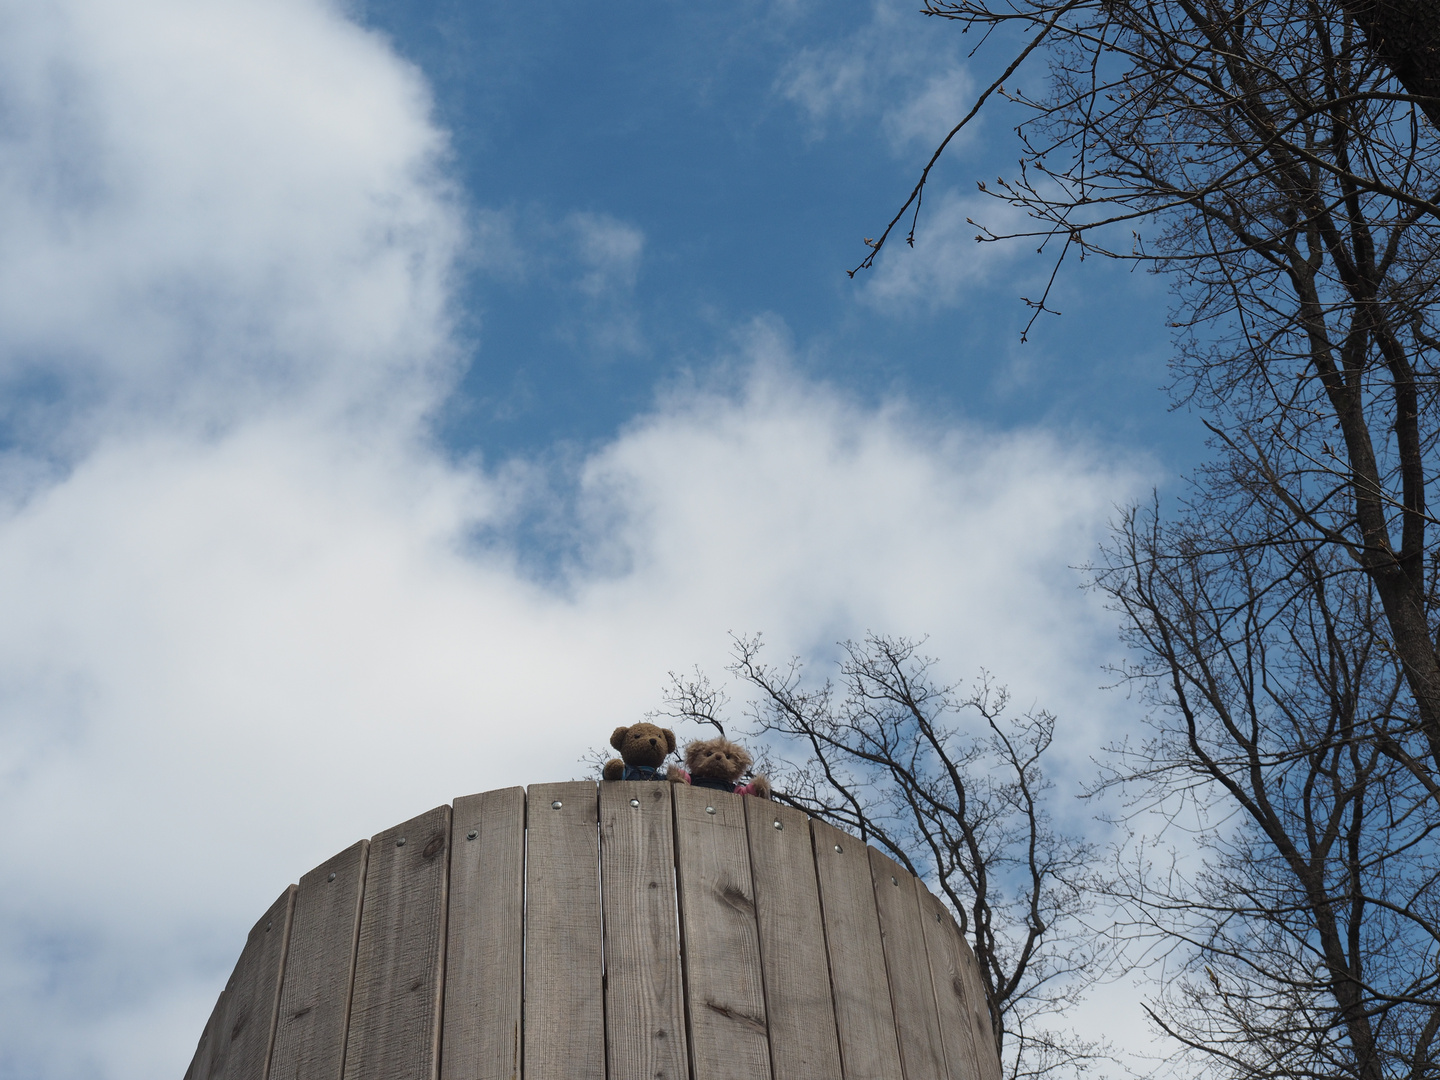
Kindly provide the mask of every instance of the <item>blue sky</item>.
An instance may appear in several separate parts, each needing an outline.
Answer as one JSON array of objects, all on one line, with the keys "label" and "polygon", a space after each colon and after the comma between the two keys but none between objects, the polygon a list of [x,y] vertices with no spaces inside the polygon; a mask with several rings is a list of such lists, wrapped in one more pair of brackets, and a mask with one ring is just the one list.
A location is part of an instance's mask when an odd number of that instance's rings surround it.
[{"label": "blue sky", "polygon": [[[784,322],[802,370],[872,398],[897,393],[925,400],[935,412],[1008,427],[1029,423],[1094,434],[1173,457],[1191,453],[1193,431],[1165,412],[1164,284],[1119,266],[1072,265],[1052,302],[1065,316],[1043,319],[1023,347],[1018,340],[1048,261],[1024,245],[980,250],[957,205],[976,215],[987,208],[974,183],[1009,171],[1016,155],[1003,102],[945,159],[936,177],[918,254],[893,249],[879,271],[852,281],[844,273],[865,255],[861,237],[879,233],[927,157],[991,67],[990,53],[968,62],[959,25],[923,18],[902,4],[547,4],[544,11],[447,1],[435,3],[361,3],[356,12],[424,73],[434,95],[436,120],[451,134],[450,165],[470,208],[511,247],[470,267],[460,291],[468,349],[466,372],[439,426],[447,444],[502,454],[609,436],[676,372],[702,373],[726,350],[735,327],[762,315]],[[634,244],[591,272],[570,223],[579,217],[611,230],[610,243]],[[1010,220],[1006,210],[992,203],[989,220]]]},{"label": "blue sky", "polygon": [[[974,189],[1015,157],[1003,112],[986,118],[939,170],[915,251],[895,245],[868,276],[846,278],[986,69],[954,30],[895,4],[530,5],[337,3],[321,0],[0,0],[0,816],[0,1079],[179,1076],[251,922],[287,883],[356,839],[473,790],[569,778],[612,728],[658,706],[668,670],[724,668],[730,632],[764,632],[776,658],[798,654],[820,674],[847,636],[926,633],[947,677],[964,682],[982,671],[1062,718],[1055,768],[1064,788],[1085,778],[1096,746],[1128,730],[1137,705],[1101,687],[1117,649],[1114,620],[1079,584],[1117,506],[1171,487],[1199,450],[1193,418],[1167,410],[1164,283],[1102,263],[1070,267],[1026,345],[1018,337],[1049,264],[1022,247],[975,246],[966,216],[1014,220]],[[1111,993],[1098,1017],[1121,1034],[1143,1026]],[[1084,828],[1089,809],[1061,809]]]}]

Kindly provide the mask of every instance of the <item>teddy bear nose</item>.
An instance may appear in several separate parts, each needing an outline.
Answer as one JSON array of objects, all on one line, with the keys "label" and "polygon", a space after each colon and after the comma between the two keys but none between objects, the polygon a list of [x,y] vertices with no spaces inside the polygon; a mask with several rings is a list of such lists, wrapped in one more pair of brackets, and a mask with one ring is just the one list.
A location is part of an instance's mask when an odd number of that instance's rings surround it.
[{"label": "teddy bear nose", "polygon": [[653,737],[648,740],[651,746],[657,746],[657,740]]}]

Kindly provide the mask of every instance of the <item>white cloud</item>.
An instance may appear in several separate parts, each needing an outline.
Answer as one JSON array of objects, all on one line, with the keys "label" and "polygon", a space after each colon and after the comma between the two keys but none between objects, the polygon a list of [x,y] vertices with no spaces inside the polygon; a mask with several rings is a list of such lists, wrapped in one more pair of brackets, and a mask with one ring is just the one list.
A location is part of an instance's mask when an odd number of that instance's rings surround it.
[{"label": "white cloud", "polygon": [[[36,1059],[35,1076],[177,1074],[248,923],[284,884],[350,841],[466,791],[566,777],[611,728],[655,706],[666,669],[723,664],[726,630],[764,629],[779,651],[823,656],[835,639],[868,629],[933,634],[932,646],[958,675],[986,667],[1066,716],[1076,748],[1091,746],[1102,708],[1094,691],[1106,621],[1065,568],[1087,558],[1114,501],[1135,491],[1132,473],[1039,434],[940,430],[900,404],[871,410],[788,375],[762,353],[738,393],[680,392],[580,465],[575,554],[559,583],[538,583],[518,571],[511,546],[466,543],[479,527],[505,528],[521,494],[492,475],[445,467],[415,445],[296,423],[252,422],[216,442],[169,435],[111,443],[0,526],[0,658],[7,722],[0,855],[18,883],[0,899],[0,922],[21,932],[0,944],[0,1042]],[[119,1057],[104,1034],[122,1026],[150,1034]],[[81,956],[63,965],[34,943],[50,939]],[[128,994],[104,991],[123,971],[144,971]],[[37,1064],[54,1044],[71,1047],[77,1058]]]},{"label": "white cloud", "polygon": [[[47,7],[7,4],[0,68],[10,112],[0,145],[0,373],[57,378],[58,404],[11,395],[16,448],[0,467],[0,858],[0,1075],[50,1078],[179,1075],[247,926],[288,881],[351,841],[468,790],[566,777],[615,724],[653,707],[666,669],[724,663],[725,630],[766,630],[778,650],[823,655],[835,638],[875,630],[925,633],[958,676],[983,666],[1067,716],[1072,747],[1084,746],[1112,704],[1093,693],[1107,621],[1065,568],[1087,557],[1115,501],[1135,491],[1134,469],[1040,433],[945,428],[903,403],[869,407],[792,374],[775,328],[759,323],[737,350],[732,386],[677,389],[554,482],[541,467],[454,464],[434,452],[420,417],[442,389],[451,351],[446,307],[462,222],[436,162],[444,147],[416,74],[321,1],[56,0]],[[644,254],[641,234],[597,214],[570,220],[581,281],[624,292]],[[566,556],[551,579],[531,575],[515,530],[534,505],[554,505]],[[502,219],[480,219],[478,258],[524,262]]]},{"label": "white cloud", "polygon": [[6,239],[0,276],[0,379],[55,379],[72,399],[190,408],[202,422],[222,421],[283,383],[292,394],[320,394],[334,406],[376,398],[375,388],[397,378],[413,393],[412,365],[440,362],[445,348],[445,279],[461,229],[436,165],[445,139],[429,122],[424,83],[375,37],[344,21],[326,3],[273,0],[144,0],[120,5],[88,0],[59,0],[45,5],[8,2],[0,48],[0,95],[8,104],[0,142],[0,232]]}]

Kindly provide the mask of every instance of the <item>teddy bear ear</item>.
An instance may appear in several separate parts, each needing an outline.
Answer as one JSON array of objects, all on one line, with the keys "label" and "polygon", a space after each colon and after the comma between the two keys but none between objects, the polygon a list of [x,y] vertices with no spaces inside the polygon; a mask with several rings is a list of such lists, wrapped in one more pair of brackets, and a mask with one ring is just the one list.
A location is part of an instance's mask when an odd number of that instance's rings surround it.
[{"label": "teddy bear ear", "polygon": [[671,729],[661,729],[666,741],[667,747],[669,753],[676,752],[677,742],[675,734]]},{"label": "teddy bear ear", "polygon": [[616,727],[610,738],[610,744],[614,749],[619,750],[623,748],[624,740],[629,730],[628,726]]},{"label": "teddy bear ear", "polygon": [[742,771],[749,769],[753,763],[753,759],[749,752],[742,747],[732,744],[738,762]]}]

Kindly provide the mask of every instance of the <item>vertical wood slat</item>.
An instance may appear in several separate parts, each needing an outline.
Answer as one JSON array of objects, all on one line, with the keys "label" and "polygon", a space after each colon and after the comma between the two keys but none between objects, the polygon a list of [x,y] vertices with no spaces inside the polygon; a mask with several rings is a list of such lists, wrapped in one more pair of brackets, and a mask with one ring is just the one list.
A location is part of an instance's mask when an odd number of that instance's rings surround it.
[{"label": "vertical wood slat", "polygon": [[866,845],[820,819],[811,819],[810,824],[840,1045],[844,1080],[894,1080],[901,1075],[901,1063]]},{"label": "vertical wood slat", "polygon": [[363,839],[323,863],[301,878],[298,886],[270,1069],[270,1080],[341,1080],[369,842]]},{"label": "vertical wood slat", "polygon": [[914,877],[884,854],[871,847],[868,851],[882,938],[905,1080],[945,1080],[945,1063],[920,911]]},{"label": "vertical wood slat", "polygon": [[212,1069],[211,1075],[229,1080],[266,1080],[296,890],[292,884],[281,894],[251,930],[228,987],[228,1001],[221,1038],[225,1044],[223,1072]]},{"label": "vertical wood slat", "polygon": [[[226,1007],[228,1006],[229,993],[228,987],[221,991],[204,1028],[189,1070],[187,1072],[187,1080],[210,1080],[217,1063],[216,1051],[221,1041],[220,1034],[224,1024]],[[220,1056],[218,1062],[219,1069],[223,1070],[224,1057]]]},{"label": "vertical wood slat", "polygon": [[674,785],[677,875],[693,1080],[766,1080],[771,1076],[767,1022],[744,806],[745,796],[685,785]]},{"label": "vertical wood slat", "polygon": [[686,1080],[688,1069],[682,977],[676,912],[675,855],[670,783],[636,781],[601,783],[599,790],[601,872],[604,919],[606,1046],[609,1080]]},{"label": "vertical wood slat", "polygon": [[346,1080],[433,1080],[437,1076],[443,979],[450,806],[442,806],[372,837],[368,859],[343,1075]]},{"label": "vertical wood slat", "polygon": [[967,992],[961,966],[963,962],[960,949],[963,943],[959,928],[946,906],[917,880],[916,887],[940,1026],[941,1038],[949,1080],[982,1080],[971,1032],[972,1016],[967,1007]]},{"label": "vertical wood slat", "polygon": [[527,799],[525,1003],[523,1068],[526,1080],[605,1080],[605,1044],[602,977],[602,922],[599,889],[597,786],[593,781],[530,786]]},{"label": "vertical wood slat", "polygon": [[[527,831],[525,793],[517,788],[457,799],[454,818],[444,806],[340,853],[285,892],[255,928],[206,1026],[185,1078],[203,1080],[520,1080],[517,1039],[524,1043],[524,1075],[535,1080],[607,1080],[626,1080],[829,1080],[1002,1080],[979,970],[947,908],[891,860],[831,826],[769,802],[684,785],[584,783],[534,786]],[[443,1000],[445,1060],[439,1060]]]},{"label": "vertical wood slat", "polygon": [[744,798],[764,984],[773,1076],[787,1080],[836,1080],[841,1074],[840,1054],[808,817],[803,812],[758,798]]},{"label": "vertical wood slat", "polygon": [[994,1040],[986,994],[976,958],[963,936],[958,936],[958,946],[960,957],[960,974],[965,987],[965,1001],[970,1020],[969,1028],[974,1046],[981,1080],[1002,1080],[1003,1072]]},{"label": "vertical wood slat", "polygon": [[523,788],[514,787],[456,799],[453,806],[441,1072],[442,1080],[520,1080],[523,941],[524,927],[525,795]]}]

